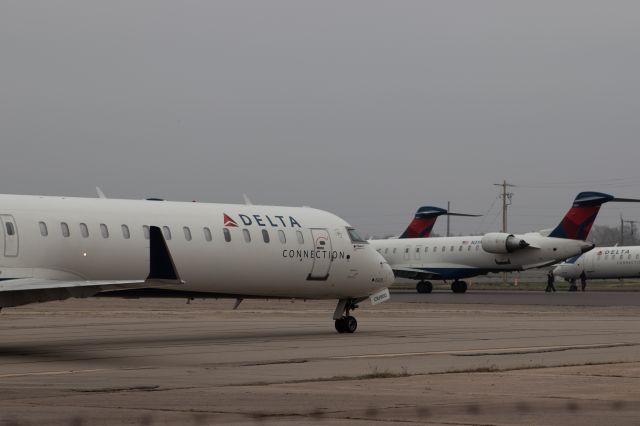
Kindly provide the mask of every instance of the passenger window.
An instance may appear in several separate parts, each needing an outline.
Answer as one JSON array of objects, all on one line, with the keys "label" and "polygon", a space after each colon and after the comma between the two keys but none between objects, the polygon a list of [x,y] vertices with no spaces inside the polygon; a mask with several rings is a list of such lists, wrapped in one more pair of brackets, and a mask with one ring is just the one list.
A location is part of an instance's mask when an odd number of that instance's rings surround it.
[{"label": "passenger window", "polygon": [[468,246],[468,251],[471,251],[471,245]]},{"label": "passenger window", "polygon": [[170,228],[167,226],[163,226],[162,229],[165,240],[171,240],[172,238],[172,236]]},{"label": "passenger window", "polygon": [[84,238],[88,238],[89,234],[88,228],[86,224],[84,223],[80,223],[79,225],[82,237]]},{"label": "passenger window", "polygon": [[433,251],[436,252],[438,251],[438,248],[436,247],[434,247]]},{"label": "passenger window", "polygon": [[393,248],[393,254],[397,253],[396,252],[396,248]]},{"label": "passenger window", "polygon": [[283,230],[278,230],[278,236],[281,243],[284,244],[286,243],[286,236]]},{"label": "passenger window", "polygon": [[442,252],[446,252],[446,248],[444,245],[442,248]]},{"label": "passenger window", "polygon": [[61,222],[61,227],[62,235],[65,237],[69,237],[70,235],[68,224],[64,222]]},{"label": "passenger window", "polygon": [[270,242],[270,238],[269,234],[267,230],[262,230],[263,239],[265,243],[269,243]]},{"label": "passenger window", "polygon": [[106,224],[100,224],[100,228],[102,237],[106,239],[107,238],[109,238],[109,233],[108,228]]},{"label": "passenger window", "polygon": [[631,260],[632,257],[629,253],[628,258],[628,260]]},{"label": "passenger window", "polygon": [[7,235],[11,236],[15,235],[15,229],[13,223],[9,222],[6,222],[6,229]]},{"label": "passenger window", "polygon": [[304,244],[304,239],[303,235],[301,231],[297,230],[296,232],[297,238],[298,243],[300,244]]},{"label": "passenger window", "polygon": [[224,238],[226,242],[230,242],[231,240],[231,234],[228,228],[223,228],[223,232]]},{"label": "passenger window", "polygon": [[459,246],[459,251],[462,251],[463,250],[463,246]]},{"label": "passenger window", "polygon": [[39,225],[41,236],[45,237],[48,236],[48,231],[47,226],[45,222],[40,221],[39,224]]},{"label": "passenger window", "polygon": [[429,247],[425,247],[425,253],[429,253],[428,252]]},{"label": "passenger window", "polygon": [[450,251],[453,252],[455,248],[453,247],[455,246],[450,246]]},{"label": "passenger window", "polygon": [[192,235],[190,229],[190,228],[185,226],[183,229],[186,241],[191,241],[192,239]]},{"label": "passenger window", "polygon": [[415,253],[419,253],[420,252],[420,248],[418,246],[415,251],[417,252]]},{"label": "passenger window", "polygon": [[405,251],[405,253],[409,253],[409,248],[406,248]]},{"label": "passenger window", "polygon": [[204,236],[206,241],[208,242],[212,241],[212,234],[209,227],[204,227],[203,230]]},{"label": "passenger window", "polygon": [[130,232],[129,228],[126,224],[122,224],[121,227],[124,240],[125,239],[130,239]]},{"label": "passenger window", "polygon": [[243,235],[245,242],[249,243],[250,241],[251,243],[251,236],[249,230],[245,228],[244,230],[243,228]]},{"label": "passenger window", "polygon": [[636,254],[636,260],[640,259],[640,254]]}]

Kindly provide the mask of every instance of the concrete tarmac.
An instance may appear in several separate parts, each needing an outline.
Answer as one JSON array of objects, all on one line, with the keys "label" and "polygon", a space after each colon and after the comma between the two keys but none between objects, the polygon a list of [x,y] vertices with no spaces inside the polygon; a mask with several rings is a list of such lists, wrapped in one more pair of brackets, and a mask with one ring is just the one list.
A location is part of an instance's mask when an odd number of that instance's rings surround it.
[{"label": "concrete tarmac", "polygon": [[[354,335],[337,335],[330,319],[335,302],[245,301],[237,311],[232,311],[233,301],[133,300],[105,299],[72,300],[3,310],[0,319],[0,425],[153,425],[258,424],[279,425],[534,424],[638,424],[640,420],[640,306],[558,306],[526,304],[527,293],[520,296],[516,304],[448,303],[408,303],[394,294],[392,302],[373,307],[364,302],[356,312],[360,327]],[[458,302],[471,295],[453,295]],[[417,301],[433,295],[414,295]]]},{"label": "concrete tarmac", "polygon": [[484,304],[515,305],[519,304],[530,305],[565,306],[640,306],[640,292],[625,292],[621,291],[607,292],[596,291],[576,292],[561,291],[547,293],[536,291],[505,291],[469,290],[463,294],[455,294],[447,290],[435,291],[429,294],[419,294],[414,290],[392,290],[394,302],[449,304]]}]

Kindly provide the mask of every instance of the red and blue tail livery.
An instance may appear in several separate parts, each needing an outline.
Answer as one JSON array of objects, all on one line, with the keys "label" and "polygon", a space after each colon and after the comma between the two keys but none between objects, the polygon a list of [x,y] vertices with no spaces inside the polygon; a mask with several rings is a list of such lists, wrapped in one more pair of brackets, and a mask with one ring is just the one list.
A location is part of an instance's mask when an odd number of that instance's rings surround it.
[{"label": "red and blue tail livery", "polygon": [[438,216],[447,214],[447,210],[441,208],[428,206],[424,206],[419,208],[410,224],[399,238],[429,238]]},{"label": "red and blue tail livery", "polygon": [[549,235],[549,237],[562,238],[578,240],[586,240],[602,204],[609,202],[640,202],[640,200],[635,199],[617,198],[608,194],[597,192],[582,192],[577,195],[571,208],[560,223]]},{"label": "red and blue tail livery", "polygon": [[407,228],[399,238],[403,239],[410,238],[428,238],[430,235],[438,217],[443,215],[452,216],[458,216],[477,217],[478,215],[459,213],[453,213],[448,211],[448,210],[437,207],[429,206],[424,206],[419,208],[414,217],[414,218]]}]

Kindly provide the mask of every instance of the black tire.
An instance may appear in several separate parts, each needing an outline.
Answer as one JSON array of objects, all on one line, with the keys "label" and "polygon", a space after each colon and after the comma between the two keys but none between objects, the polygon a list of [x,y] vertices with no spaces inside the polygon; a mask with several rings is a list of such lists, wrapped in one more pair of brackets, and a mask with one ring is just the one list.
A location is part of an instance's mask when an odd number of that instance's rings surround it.
[{"label": "black tire", "polygon": [[346,332],[345,317],[335,320],[335,329],[340,333],[344,333]]},{"label": "black tire", "polygon": [[458,292],[463,293],[467,292],[468,286],[466,282],[467,281],[459,281],[460,291]]},{"label": "black tire", "polygon": [[432,293],[433,289],[433,287],[432,283],[428,281],[423,281],[425,293]]},{"label": "black tire", "polygon": [[417,293],[422,294],[427,293],[425,283],[424,281],[421,281],[417,283],[416,288]]},{"label": "black tire", "polygon": [[344,332],[349,333],[351,333],[350,334],[355,332],[357,328],[357,321],[355,317],[351,316],[346,316],[348,317],[345,317],[343,322],[344,324]]}]

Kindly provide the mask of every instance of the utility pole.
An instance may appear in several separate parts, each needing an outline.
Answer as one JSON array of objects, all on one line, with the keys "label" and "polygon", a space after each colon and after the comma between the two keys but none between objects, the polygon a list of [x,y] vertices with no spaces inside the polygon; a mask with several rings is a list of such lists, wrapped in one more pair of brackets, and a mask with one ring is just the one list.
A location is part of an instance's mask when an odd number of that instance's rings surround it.
[{"label": "utility pole", "polygon": [[[447,219],[446,226],[446,236],[449,237],[450,235],[450,215],[447,214],[446,221]],[[447,204],[447,212],[450,212],[451,210],[450,205],[450,201],[448,201]]]},{"label": "utility pole", "polygon": [[[507,183],[505,179],[501,184],[494,184],[494,186],[502,186],[502,192],[500,196],[502,199],[502,232],[506,233],[508,228],[507,225],[507,219],[508,207],[511,203],[511,201],[513,194],[512,192],[507,192],[507,188],[515,187],[515,185]],[[507,285],[507,274],[505,271],[503,274],[503,285]]]},{"label": "utility pole", "polygon": [[620,214],[620,245],[624,245],[624,225],[625,223],[629,225],[630,227],[630,234],[633,239],[633,237],[635,224],[639,221],[635,220],[624,220],[622,214]]},{"label": "utility pole", "polygon": [[508,228],[507,227],[507,219],[508,207],[511,203],[511,201],[513,194],[512,192],[507,192],[507,188],[515,187],[517,185],[510,184],[505,180],[503,180],[503,183],[498,184],[494,184],[494,186],[502,186],[502,192],[500,196],[502,199],[502,232],[506,233]]}]

